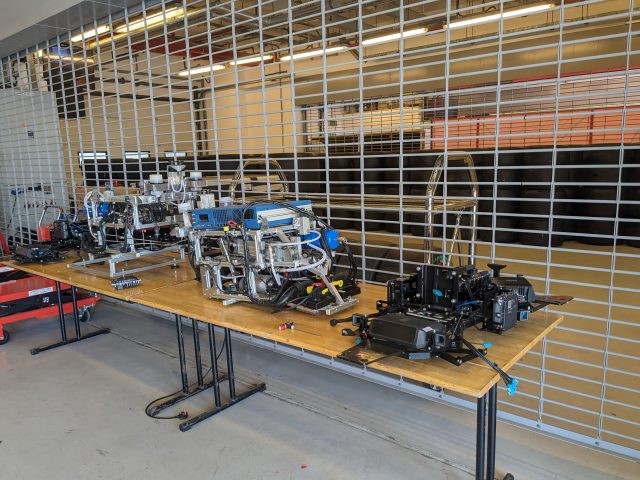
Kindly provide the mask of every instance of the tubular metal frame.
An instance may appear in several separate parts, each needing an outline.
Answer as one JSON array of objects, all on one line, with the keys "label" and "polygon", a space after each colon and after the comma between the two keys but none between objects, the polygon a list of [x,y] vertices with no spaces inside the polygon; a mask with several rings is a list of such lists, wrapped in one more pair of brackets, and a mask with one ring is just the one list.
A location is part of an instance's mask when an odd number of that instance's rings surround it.
[{"label": "tubular metal frame", "polygon": [[42,352],[57,348],[63,346],[110,332],[110,328],[101,328],[83,335],[81,334],[80,317],[77,301],[77,290],[75,286],[70,286],[72,298],[72,303],[75,333],[74,337],[68,339],[65,317],[63,307],[61,283],[56,280],[56,301],[58,308],[58,317],[61,340],[52,344],[40,347],[35,347],[30,350],[31,355],[36,355]]},{"label": "tubular metal frame", "polygon": [[[178,315],[174,315],[176,326],[180,372],[182,388],[181,392],[147,410],[150,416],[154,416],[166,409],[171,407],[209,389],[213,389],[213,408],[207,410],[187,419],[179,424],[180,431],[184,432],[189,430],[199,423],[221,412],[247,398],[266,389],[266,385],[262,383],[251,385],[240,393],[236,391],[236,382],[233,365],[232,344],[231,331],[227,328],[223,329],[224,333],[224,343],[222,348],[225,348],[227,373],[222,375],[218,364],[219,354],[217,350],[215,338],[215,330],[211,324],[207,324],[208,341],[210,354],[212,378],[208,383],[204,381],[199,333],[199,321],[191,319],[193,332],[194,354],[197,382],[189,386],[184,340],[182,317]],[[228,399],[223,401],[219,384],[226,381],[228,385]]]}]

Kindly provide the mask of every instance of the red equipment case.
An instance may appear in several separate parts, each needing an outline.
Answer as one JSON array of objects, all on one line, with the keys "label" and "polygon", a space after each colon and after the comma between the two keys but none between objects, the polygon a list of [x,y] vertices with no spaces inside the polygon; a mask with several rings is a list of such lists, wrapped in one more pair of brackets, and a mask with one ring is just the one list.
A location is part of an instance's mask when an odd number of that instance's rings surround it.
[{"label": "red equipment case", "polygon": [[[34,276],[6,265],[0,263],[0,345],[6,344],[10,338],[9,332],[3,327],[7,324],[31,318],[43,319],[58,316],[58,307],[56,301],[56,282],[42,277]],[[101,297],[94,294],[78,292],[77,301],[81,321],[87,321],[90,317],[90,312]],[[65,315],[73,312],[72,298],[69,285],[61,284],[63,311]],[[8,254],[9,250],[3,235],[0,232],[0,246],[4,254]],[[39,230],[39,237],[44,235]]]}]

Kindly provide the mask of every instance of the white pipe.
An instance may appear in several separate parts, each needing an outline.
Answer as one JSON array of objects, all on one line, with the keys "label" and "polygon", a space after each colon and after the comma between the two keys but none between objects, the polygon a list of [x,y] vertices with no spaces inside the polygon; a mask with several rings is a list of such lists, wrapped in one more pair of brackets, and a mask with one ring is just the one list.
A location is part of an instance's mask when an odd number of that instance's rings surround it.
[{"label": "white pipe", "polygon": [[324,264],[327,258],[326,252],[322,249],[311,244],[309,244],[309,247],[315,250],[320,252],[322,254],[322,258],[317,262],[313,264],[299,267],[295,267],[287,269],[281,270],[284,272],[293,272],[302,271],[315,268]]}]

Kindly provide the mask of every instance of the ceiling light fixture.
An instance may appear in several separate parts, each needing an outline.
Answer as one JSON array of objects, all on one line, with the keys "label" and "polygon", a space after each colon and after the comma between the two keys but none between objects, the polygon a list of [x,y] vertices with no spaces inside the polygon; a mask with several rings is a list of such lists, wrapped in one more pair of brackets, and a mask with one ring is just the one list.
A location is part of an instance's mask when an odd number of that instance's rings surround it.
[{"label": "ceiling light fixture", "polygon": [[[38,50],[37,55],[38,58],[48,59],[53,60],[57,60],[78,62],[80,63],[85,62],[85,58],[76,56],[64,55],[55,54],[51,53],[46,53],[42,50]],[[86,63],[93,64],[94,60],[90,58],[86,58]]]},{"label": "ceiling light fixture", "polygon": [[420,28],[404,31],[373,38],[367,39],[362,41],[362,45],[366,46],[389,42],[398,40],[402,38],[407,38],[416,36],[421,35],[427,32],[429,28]]},{"label": "ceiling light fixture", "polygon": [[93,38],[109,31],[110,27],[107,25],[97,27],[96,29],[87,30],[82,33],[76,35],[71,37],[70,40],[73,43],[77,43],[89,38]]},{"label": "ceiling light fixture", "polygon": [[170,20],[183,17],[185,14],[185,10],[181,7],[173,7],[160,12],[120,26],[115,29],[116,33],[125,33],[143,29],[146,27],[151,27],[160,24],[165,23]]},{"label": "ceiling light fixture", "polygon": [[337,46],[324,49],[312,50],[306,51],[299,53],[293,54],[292,56],[288,55],[280,57],[280,61],[289,61],[295,59],[308,58],[323,55],[328,55],[337,53],[346,49],[346,47],[342,46]]},{"label": "ceiling light fixture", "polygon": [[452,22],[449,25],[444,27],[451,29],[471,26],[496,20],[503,18],[510,18],[520,16],[524,16],[529,14],[541,12],[555,7],[555,4],[551,3],[547,3],[513,10],[505,11],[501,13],[478,17]]},{"label": "ceiling light fixture", "polygon": [[229,62],[229,65],[241,65],[253,63],[258,63],[262,61],[270,60],[274,58],[273,54],[264,54],[266,55],[258,56],[248,57],[237,59],[239,60]]},{"label": "ceiling light fixture", "polygon": [[185,70],[179,72],[178,75],[182,77],[192,76],[210,72],[215,71],[221,70],[225,68],[225,66],[220,64],[215,64],[213,65],[208,65]]}]

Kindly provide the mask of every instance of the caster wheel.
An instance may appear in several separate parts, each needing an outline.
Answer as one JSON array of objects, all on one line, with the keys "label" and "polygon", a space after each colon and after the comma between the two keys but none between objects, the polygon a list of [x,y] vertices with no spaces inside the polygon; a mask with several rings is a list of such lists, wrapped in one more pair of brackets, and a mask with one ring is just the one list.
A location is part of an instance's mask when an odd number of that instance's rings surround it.
[{"label": "caster wheel", "polygon": [[10,336],[9,331],[5,330],[4,330],[2,335],[0,338],[0,345],[4,345],[5,344],[10,340]]},{"label": "caster wheel", "polygon": [[512,474],[508,473],[504,476],[504,479],[502,480],[514,480],[514,476]]},{"label": "caster wheel", "polygon": [[80,321],[84,323],[85,322],[89,321],[91,318],[91,310],[89,309],[85,309],[80,318]]}]

